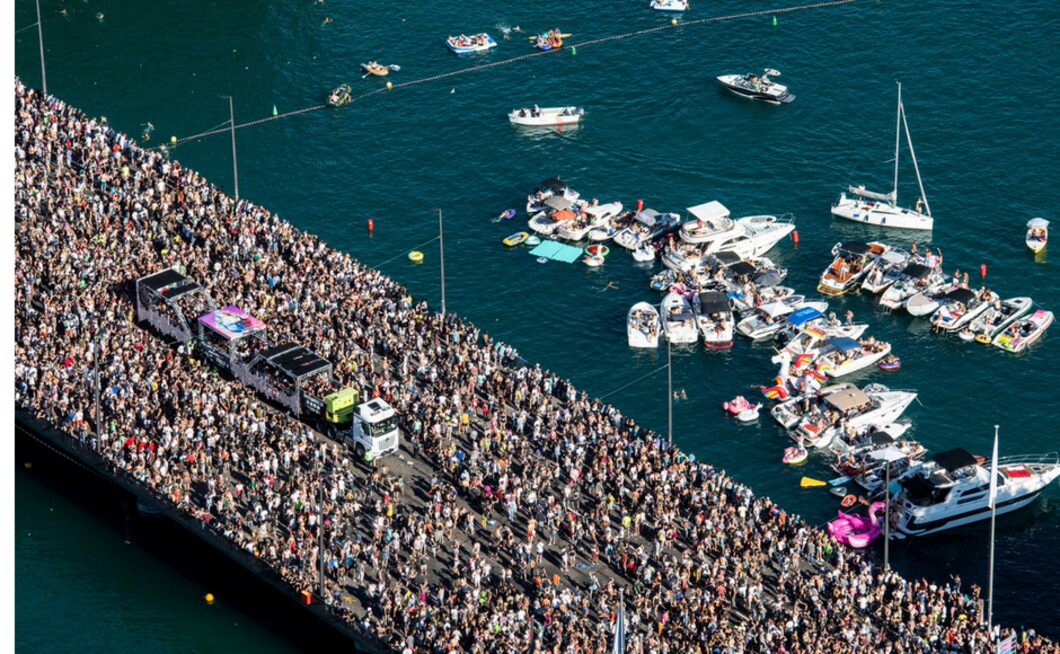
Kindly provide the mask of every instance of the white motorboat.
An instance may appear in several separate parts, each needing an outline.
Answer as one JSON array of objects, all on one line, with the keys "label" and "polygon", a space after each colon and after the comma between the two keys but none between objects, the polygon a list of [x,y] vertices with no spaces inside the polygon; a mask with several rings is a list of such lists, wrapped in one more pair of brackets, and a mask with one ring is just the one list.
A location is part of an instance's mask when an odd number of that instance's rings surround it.
[{"label": "white motorboat", "polygon": [[971,322],[968,326],[978,342],[988,344],[992,341],[994,337],[1016,320],[1021,317],[1029,311],[1033,302],[1031,297],[1021,296],[992,302],[990,307]]},{"label": "white motorboat", "polygon": [[636,262],[643,263],[654,261],[656,254],[655,249],[649,244],[645,244],[632,252],[632,257]]},{"label": "white motorboat", "polygon": [[1033,253],[1037,254],[1046,248],[1048,237],[1048,229],[1049,221],[1039,217],[1028,220],[1025,241],[1027,246]]},{"label": "white motorboat", "polygon": [[873,338],[862,341],[843,336],[831,337],[822,348],[813,363],[815,368],[833,378],[837,378],[858,371],[875,364],[891,352],[891,346],[888,342],[877,341]]},{"label": "white motorboat", "polygon": [[653,348],[658,346],[658,341],[661,328],[658,310],[652,305],[646,302],[638,302],[631,307],[627,315],[627,331],[628,343],[629,347]]},{"label": "white motorboat", "polygon": [[688,274],[700,266],[704,252],[704,246],[677,241],[673,247],[668,246],[664,248],[660,259],[663,265],[677,273]]},{"label": "white motorboat", "polygon": [[732,231],[728,232],[722,237],[708,244],[707,252],[731,251],[743,258],[758,257],[771,249],[781,240],[796,229],[791,216],[756,215],[738,219]]},{"label": "white motorboat", "polygon": [[[960,448],[936,454],[912,473],[899,481],[901,489],[892,506],[898,515],[896,528],[891,534],[896,538],[925,535],[987,519],[991,516],[990,494],[992,464]],[[1000,515],[1022,508],[1035,500],[1045,487],[1060,476],[1060,454],[1052,453],[997,458],[993,512]]]},{"label": "white motorboat", "polygon": [[768,68],[761,74],[748,73],[744,74],[734,74],[718,76],[717,79],[725,88],[742,97],[777,105],[791,102],[795,99],[786,86],[773,81],[770,77],[778,77],[782,74],[776,70]]},{"label": "white motorboat", "polygon": [[937,284],[942,278],[941,273],[926,265],[914,262],[907,265],[900,274],[897,280],[884,291],[879,300],[880,305],[894,310],[902,307],[909,298],[918,293]]},{"label": "white motorboat", "polygon": [[870,384],[863,391],[854,387],[846,389],[823,396],[819,406],[801,419],[793,430],[793,438],[802,437],[805,444],[822,448],[828,446],[838,431],[849,427],[856,428],[871,424],[883,424],[895,421],[916,397],[916,391],[893,391],[882,385]]},{"label": "white motorboat", "polygon": [[[847,474],[852,476],[853,471],[845,468],[843,459],[852,455],[856,456],[860,453],[864,453],[896,444],[905,432],[912,426],[908,423],[889,423],[885,424],[871,424],[856,429],[852,428],[838,432],[828,448],[842,458],[831,467],[841,474]],[[911,452],[924,447],[918,448],[909,448]]]},{"label": "white motorboat", "polygon": [[904,303],[904,307],[909,314],[916,317],[930,315],[938,309],[945,295],[959,287],[957,280],[949,281],[940,273],[930,285],[909,297]]},{"label": "white motorboat", "polygon": [[991,307],[993,302],[997,297],[991,294],[985,297],[967,288],[959,287],[949,292],[940,298],[938,309],[932,314],[931,322],[938,330],[950,332],[958,332]]},{"label": "white motorboat", "polygon": [[734,319],[729,301],[724,292],[713,290],[700,293],[695,304],[697,326],[703,338],[704,344],[708,349],[717,350],[730,348],[733,344]]},{"label": "white motorboat", "polygon": [[[779,353],[787,353],[795,360],[804,355],[816,355],[829,338],[843,337],[858,339],[869,328],[867,324],[844,325],[834,316],[827,317],[814,306],[804,306],[787,316],[783,327],[778,331],[777,338],[783,345]],[[805,364],[800,362],[800,367]]]},{"label": "white motorboat", "polygon": [[696,343],[699,337],[695,317],[691,304],[681,293],[669,292],[661,302],[660,313],[664,332],[669,341],[676,344],[685,343]]},{"label": "white motorboat", "polygon": [[663,234],[674,229],[678,225],[679,217],[676,213],[661,213],[653,209],[647,208],[637,213],[628,227],[614,236],[614,242],[618,245],[627,249],[633,250]]},{"label": "white motorboat", "polygon": [[544,203],[551,197],[560,197],[572,203],[578,200],[581,194],[571,188],[557,177],[552,177],[541,182],[528,197],[526,209],[527,215],[532,217],[549,209]]},{"label": "white motorboat", "polygon": [[605,224],[597,227],[589,231],[587,237],[590,241],[597,242],[604,242],[612,239],[621,231],[630,225],[634,217],[635,212],[627,210],[612,218]]},{"label": "white motorboat", "polygon": [[683,12],[689,8],[689,4],[688,0],[651,0],[650,4],[650,8],[658,11],[677,12]]},{"label": "white motorboat", "polygon": [[554,127],[560,125],[569,125],[578,123],[584,115],[584,109],[576,107],[551,107],[539,108],[535,105],[534,107],[516,109],[507,114],[511,124],[520,126],[539,127]]},{"label": "white motorboat", "polygon": [[559,226],[555,231],[556,237],[572,241],[579,241],[586,237],[589,231],[606,223],[621,213],[623,205],[618,201],[605,204],[587,206],[571,220]]},{"label": "white motorboat", "polygon": [[832,250],[834,259],[822,275],[817,288],[818,292],[828,295],[841,295],[855,289],[869,272],[873,270],[881,256],[890,249],[889,246],[875,242],[849,241],[845,243],[837,243]]},{"label": "white motorboat", "polygon": [[793,429],[808,412],[813,410],[820,404],[824,397],[830,394],[857,388],[853,384],[841,383],[821,388],[819,384],[800,395],[794,395],[777,404],[770,409],[770,413],[774,420],[785,429]]},{"label": "white motorboat", "polygon": [[902,250],[889,249],[880,256],[879,260],[862,282],[861,288],[870,293],[877,294],[884,291],[897,281],[908,264],[911,256],[909,252]]},{"label": "white motorboat", "polygon": [[1052,312],[1039,309],[1029,316],[1017,319],[1006,328],[995,336],[992,342],[995,346],[1013,353],[1019,353],[1039,339],[1054,320],[1054,316]]},{"label": "white motorboat", "polygon": [[[903,105],[901,99],[901,84],[899,84],[896,122],[894,184],[891,192],[884,194],[866,190],[864,185],[848,187],[850,197],[844,191],[832,206],[831,213],[837,217],[872,225],[904,229],[931,230],[933,226],[933,220],[924,190],[910,136]],[[903,128],[920,190],[920,198],[917,202],[915,211],[897,206],[897,195],[900,135]]]},{"label": "white motorboat", "polygon": [[852,475],[854,482],[864,489],[869,498],[875,499],[885,495],[888,477],[893,490],[895,485],[921,467],[922,463],[920,459],[927,451],[922,445],[914,441],[907,441],[912,447],[889,446],[869,452],[862,457],[864,469]]},{"label": "white motorboat", "polygon": [[458,36],[449,36],[446,41],[448,47],[455,52],[460,54],[485,51],[497,46],[496,41],[487,33],[474,34],[476,35],[467,36],[462,34]]},{"label": "white motorboat", "polygon": [[682,241],[692,244],[708,243],[717,240],[735,228],[735,222],[730,216],[730,212],[724,205],[717,201],[711,201],[706,203],[690,207],[686,210],[694,219],[682,224],[679,231],[679,235]]},{"label": "white motorboat", "polygon": [[580,212],[582,203],[576,200],[572,201],[560,195],[554,195],[545,199],[543,203],[544,209],[533,215],[528,222],[529,228],[533,231],[546,236],[554,234],[561,226],[574,220]]},{"label": "white motorboat", "polygon": [[754,308],[749,315],[738,322],[736,328],[738,332],[756,342],[768,340],[772,338],[785,326],[785,317],[799,308],[808,307],[820,312],[827,310],[827,302],[806,302],[795,305],[782,301],[773,301]]}]

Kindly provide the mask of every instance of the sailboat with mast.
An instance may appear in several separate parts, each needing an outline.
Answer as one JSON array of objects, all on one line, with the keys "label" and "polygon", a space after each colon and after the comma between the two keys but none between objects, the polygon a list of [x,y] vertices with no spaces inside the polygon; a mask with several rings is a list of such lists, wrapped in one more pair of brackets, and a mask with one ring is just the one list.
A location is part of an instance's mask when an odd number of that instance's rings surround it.
[{"label": "sailboat with mast", "polygon": [[[867,190],[864,185],[849,186],[847,191],[841,193],[838,199],[832,206],[831,213],[837,217],[873,225],[902,229],[933,230],[933,220],[921,179],[907,123],[901,96],[901,84],[898,82],[898,95],[894,163],[894,185],[890,193],[880,193]],[[914,167],[920,192],[915,209],[907,209],[897,206],[898,169],[899,165],[899,147],[903,130]]]}]

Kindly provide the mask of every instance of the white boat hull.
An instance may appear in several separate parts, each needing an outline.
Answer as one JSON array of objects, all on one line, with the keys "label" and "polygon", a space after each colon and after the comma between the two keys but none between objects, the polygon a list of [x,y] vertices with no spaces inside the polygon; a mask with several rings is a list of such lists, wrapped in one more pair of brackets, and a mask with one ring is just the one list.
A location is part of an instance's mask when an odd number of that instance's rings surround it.
[{"label": "white boat hull", "polygon": [[920,230],[933,230],[933,218],[923,214],[875,200],[867,202],[856,197],[848,197],[844,191],[836,203],[832,205],[831,213],[836,217],[866,224],[899,229]]},{"label": "white boat hull", "polygon": [[540,108],[536,113],[529,109],[514,110],[508,114],[511,124],[526,127],[553,127],[559,125],[569,125],[578,123],[584,114],[584,110],[576,107],[550,107],[548,108]]},{"label": "white boat hull", "polygon": [[650,304],[646,302],[639,302],[631,307],[627,316],[627,335],[629,347],[646,348],[658,348],[659,336],[661,330],[658,311]]}]

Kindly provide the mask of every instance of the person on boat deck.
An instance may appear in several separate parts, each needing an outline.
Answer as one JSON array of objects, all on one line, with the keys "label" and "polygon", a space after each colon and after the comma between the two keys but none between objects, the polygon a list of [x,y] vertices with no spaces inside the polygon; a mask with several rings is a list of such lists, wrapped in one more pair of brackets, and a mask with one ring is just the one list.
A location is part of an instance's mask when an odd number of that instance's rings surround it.
[{"label": "person on boat deck", "polygon": [[923,198],[918,198],[915,208],[918,215],[922,214],[922,208],[924,203]]},{"label": "person on boat deck", "polygon": [[853,326],[854,322],[854,315],[852,310],[847,310],[845,317],[845,322],[846,326]]},{"label": "person on boat deck", "polygon": [[917,245],[915,241],[911,243],[910,248],[910,254],[914,256],[914,257],[918,256]]},{"label": "person on boat deck", "polygon": [[540,111],[539,106],[535,104],[532,110],[531,116],[536,117],[540,115]]}]

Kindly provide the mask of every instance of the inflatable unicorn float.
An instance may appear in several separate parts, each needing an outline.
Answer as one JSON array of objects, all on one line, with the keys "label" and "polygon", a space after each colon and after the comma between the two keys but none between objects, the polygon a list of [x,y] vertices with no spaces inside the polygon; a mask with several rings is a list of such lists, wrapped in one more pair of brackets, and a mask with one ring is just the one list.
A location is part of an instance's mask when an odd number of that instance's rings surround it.
[{"label": "inflatable unicorn float", "polygon": [[868,519],[860,515],[852,513],[848,514],[840,510],[837,518],[829,522],[827,526],[829,533],[838,541],[855,548],[864,548],[880,536],[881,526],[878,515],[886,506],[884,502],[875,502],[870,505]]}]

